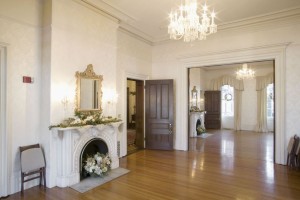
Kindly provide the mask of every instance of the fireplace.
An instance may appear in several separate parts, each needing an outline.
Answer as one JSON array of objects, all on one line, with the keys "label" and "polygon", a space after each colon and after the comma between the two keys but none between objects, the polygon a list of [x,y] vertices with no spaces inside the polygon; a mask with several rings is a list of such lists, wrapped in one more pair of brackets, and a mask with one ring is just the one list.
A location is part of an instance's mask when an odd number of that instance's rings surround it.
[{"label": "fireplace", "polygon": [[94,154],[98,152],[103,154],[107,153],[111,159],[111,169],[119,168],[118,145],[118,140],[122,131],[122,122],[117,122],[108,125],[86,126],[80,127],[58,128],[52,129],[50,138],[43,146],[49,147],[44,149],[46,160],[47,186],[51,188],[56,186],[61,187],[67,187],[80,182],[82,174],[82,159],[85,154]]},{"label": "fireplace", "polygon": [[83,162],[84,161],[86,160],[88,156],[93,156],[98,152],[102,154],[107,154],[108,152],[108,148],[106,142],[101,139],[97,138],[95,138],[86,143],[86,144],[83,148],[80,155],[80,163],[79,161],[80,169],[80,180],[81,180],[89,176],[85,171],[84,169]]},{"label": "fireplace", "polygon": [[204,117],[205,111],[201,111],[199,112],[190,112],[190,118],[189,135],[191,137],[196,137],[197,135],[197,127],[200,125],[204,130],[205,128]]}]

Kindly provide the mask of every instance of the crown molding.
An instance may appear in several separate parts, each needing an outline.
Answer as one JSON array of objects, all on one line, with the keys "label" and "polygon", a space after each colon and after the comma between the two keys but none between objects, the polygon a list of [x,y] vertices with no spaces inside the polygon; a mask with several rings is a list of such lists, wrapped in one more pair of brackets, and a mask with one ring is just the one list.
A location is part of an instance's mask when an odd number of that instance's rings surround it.
[{"label": "crown molding", "polygon": [[124,33],[128,34],[128,35],[146,43],[150,45],[153,45],[153,38],[150,36],[131,25],[132,24],[136,21],[134,18],[115,8],[108,3],[104,1],[86,0],[72,0],[96,12],[118,24],[119,30]]},{"label": "crown molding", "polygon": [[129,35],[150,45],[153,46],[153,38],[146,34],[131,26],[130,25],[121,23],[119,29],[120,31]]},{"label": "crown molding", "polygon": [[120,23],[121,19],[109,12],[108,12],[95,4],[92,3],[91,0],[72,0],[77,3],[78,3],[87,8],[99,14],[100,14],[113,22],[117,23],[118,24]]},{"label": "crown molding", "polygon": [[[135,18],[127,14],[123,11],[119,9],[114,7],[106,0],[73,0],[106,17],[110,19],[119,24],[120,31],[129,35],[150,45],[154,46],[163,44],[168,43],[177,42],[169,39],[167,32],[164,36],[154,38],[147,34],[137,27]],[[286,9],[279,11],[256,16],[239,20],[218,24],[218,31],[228,30],[233,29],[242,29],[246,27],[250,27],[251,28],[265,23],[269,23],[277,21],[285,21],[296,18],[300,18],[300,7],[296,7],[294,8]]]},{"label": "crown molding", "polygon": [[294,8],[286,9],[275,12],[267,13],[268,14],[259,15],[252,17],[243,19],[220,24],[219,27],[220,30],[224,30],[234,28],[239,28],[244,26],[255,25],[260,23],[271,22],[281,20],[286,20],[295,17],[299,17],[300,15],[300,7],[298,7]]},{"label": "crown molding", "polygon": [[16,19],[12,17],[7,16],[0,14],[0,19],[2,19],[15,23],[25,26],[27,26],[33,28],[40,28],[43,27],[39,24],[35,24],[23,21],[19,19]]},{"label": "crown molding", "polygon": [[127,29],[122,26],[120,26],[119,29],[119,31],[128,35],[134,38],[143,42],[152,46],[153,46],[153,42],[150,41],[152,40],[147,39],[144,37],[143,37],[139,34]]}]

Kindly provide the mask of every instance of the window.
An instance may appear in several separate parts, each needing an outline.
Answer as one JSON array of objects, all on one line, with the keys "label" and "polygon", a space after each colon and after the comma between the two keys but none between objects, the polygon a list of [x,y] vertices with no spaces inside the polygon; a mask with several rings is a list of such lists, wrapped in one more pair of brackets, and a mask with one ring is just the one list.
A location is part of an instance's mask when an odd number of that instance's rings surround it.
[{"label": "window", "polygon": [[222,106],[222,116],[234,116],[234,88],[228,85],[225,85],[221,87]]},{"label": "window", "polygon": [[273,84],[269,84],[267,87],[267,117],[269,118],[273,118],[274,116],[274,86]]}]

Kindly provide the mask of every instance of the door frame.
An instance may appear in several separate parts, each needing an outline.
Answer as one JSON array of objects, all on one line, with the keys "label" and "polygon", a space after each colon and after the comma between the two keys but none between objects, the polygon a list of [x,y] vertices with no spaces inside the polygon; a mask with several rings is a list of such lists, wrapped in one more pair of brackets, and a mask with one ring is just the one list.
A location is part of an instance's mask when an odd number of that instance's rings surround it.
[{"label": "door frame", "polygon": [[276,89],[275,98],[276,98],[275,105],[275,124],[274,145],[276,148],[274,153],[275,155],[275,163],[280,164],[285,164],[286,156],[286,137],[285,129],[286,125],[285,116],[285,95],[286,71],[285,67],[286,59],[285,55],[286,53],[286,49],[289,43],[281,43],[272,45],[255,47],[242,49],[237,49],[229,51],[216,52],[200,55],[192,55],[178,58],[182,64],[178,73],[180,87],[177,91],[178,111],[183,114],[178,116],[177,120],[181,121],[182,126],[180,132],[185,133],[177,137],[176,142],[178,149],[188,150],[188,106],[187,108],[188,103],[187,98],[179,98],[188,95],[188,68],[214,65],[218,65],[266,60],[275,60],[275,85]]},{"label": "door frame", "polygon": [[[121,135],[120,144],[120,157],[126,156],[127,154],[127,127],[126,129],[127,123],[127,96],[126,98],[127,92],[127,79],[131,79],[143,81],[145,84],[145,80],[149,80],[149,75],[139,74],[137,74],[132,72],[126,71],[124,73],[123,80],[123,84],[122,91],[124,95],[124,98],[122,98],[122,104],[124,109],[123,110],[123,115],[122,113],[124,123]],[[144,109],[145,107],[145,91],[144,93]],[[145,138],[145,123],[144,125],[144,130],[143,134]],[[144,120],[145,118],[145,111],[144,113]]]},{"label": "door frame", "polygon": [[1,189],[0,194],[0,198],[8,195],[8,142],[8,138],[6,126],[6,118],[7,114],[6,109],[6,100],[7,96],[6,89],[6,85],[7,81],[6,76],[7,68],[6,64],[7,64],[6,60],[7,54],[7,49],[5,45],[0,44],[0,149],[0,182],[0,187]]}]

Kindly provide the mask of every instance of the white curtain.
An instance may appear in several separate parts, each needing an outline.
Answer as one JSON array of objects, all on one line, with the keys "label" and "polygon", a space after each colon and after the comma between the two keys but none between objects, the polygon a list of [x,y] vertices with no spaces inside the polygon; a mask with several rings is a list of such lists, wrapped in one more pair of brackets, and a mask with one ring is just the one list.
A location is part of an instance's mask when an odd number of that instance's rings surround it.
[{"label": "white curtain", "polygon": [[241,130],[241,116],[242,112],[241,114],[242,106],[242,91],[240,90],[235,89],[234,92],[234,98],[235,96],[234,101],[234,126],[235,130]]},{"label": "white curtain", "polygon": [[268,132],[267,121],[267,87],[268,85],[273,83],[274,82],[273,73],[270,74],[265,76],[260,76],[256,77],[256,81],[257,101],[257,120],[256,131],[259,132]]},{"label": "white curtain", "polygon": [[241,130],[241,120],[242,100],[242,91],[244,91],[244,85],[242,80],[238,80],[234,77],[226,75],[225,75],[211,81],[211,89],[214,90],[220,90],[220,88],[224,85],[229,85],[235,89],[234,92],[234,126],[235,130]]}]

